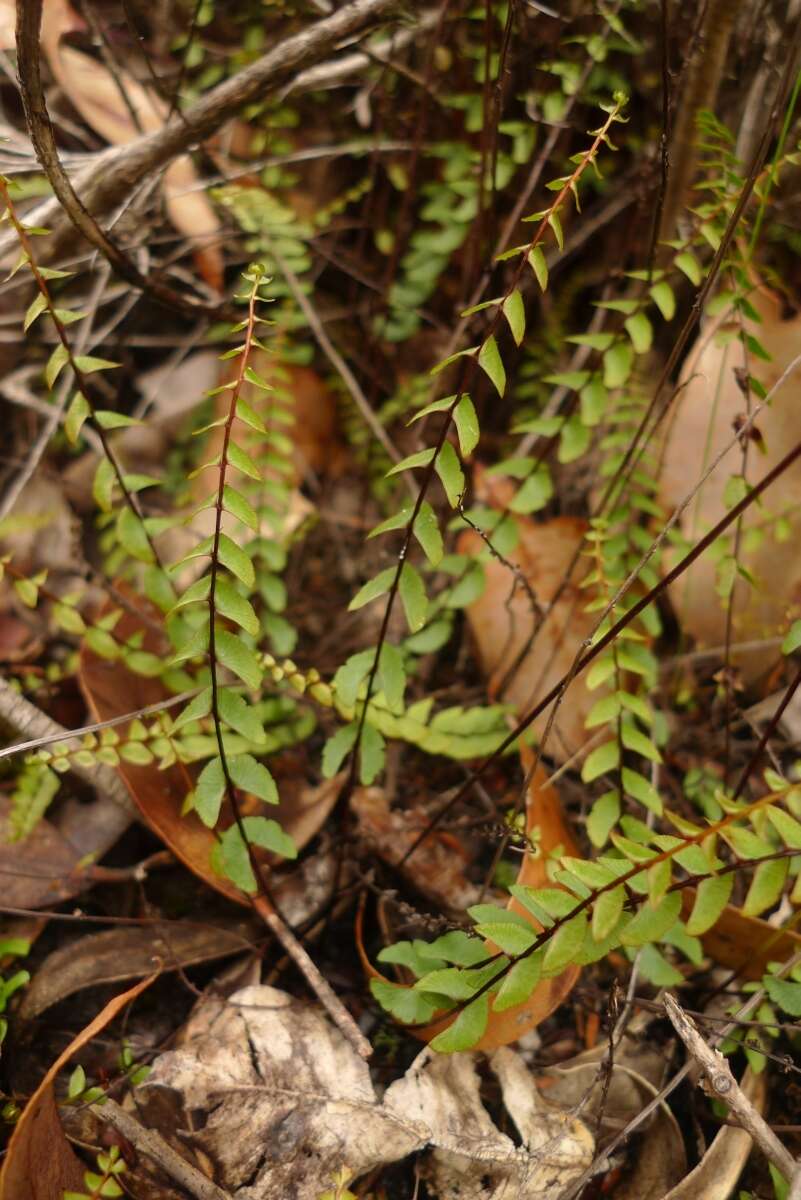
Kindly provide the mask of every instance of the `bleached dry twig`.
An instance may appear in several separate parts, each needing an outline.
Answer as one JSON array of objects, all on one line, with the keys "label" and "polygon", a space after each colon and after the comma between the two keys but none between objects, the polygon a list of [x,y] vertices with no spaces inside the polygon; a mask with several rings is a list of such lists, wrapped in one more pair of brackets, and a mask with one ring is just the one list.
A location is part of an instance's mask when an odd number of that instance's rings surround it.
[{"label": "bleached dry twig", "polygon": [[750,1102],[738,1084],[724,1055],[707,1045],[690,1017],[686,1014],[672,995],[666,994],[663,1002],[667,1014],[692,1059],[701,1069],[713,1096],[723,1101],[773,1165],[796,1187],[797,1177],[801,1178],[801,1167],[784,1146],[771,1128]]},{"label": "bleached dry twig", "polygon": [[147,1128],[110,1098],[106,1098],[102,1104],[93,1104],[90,1109],[99,1120],[110,1125],[133,1145],[139,1153],[147,1157],[197,1200],[231,1200],[230,1196],[174,1150],[156,1130]]}]

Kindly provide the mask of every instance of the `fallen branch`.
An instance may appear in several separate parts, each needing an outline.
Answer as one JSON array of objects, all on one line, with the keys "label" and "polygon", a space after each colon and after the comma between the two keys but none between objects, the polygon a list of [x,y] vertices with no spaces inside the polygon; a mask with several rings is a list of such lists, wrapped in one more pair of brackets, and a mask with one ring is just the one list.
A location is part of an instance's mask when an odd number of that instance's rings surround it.
[{"label": "fallen branch", "polygon": [[790,1154],[764,1119],[756,1110],[739,1086],[724,1055],[708,1046],[693,1023],[672,995],[667,994],[664,999],[665,1011],[692,1059],[701,1070],[714,1097],[723,1101],[744,1129],[748,1132],[767,1158],[795,1187],[801,1175],[801,1165]]},{"label": "fallen branch", "polygon": [[129,1141],[140,1154],[147,1157],[197,1200],[231,1200],[230,1196],[174,1150],[157,1131],[147,1128],[110,1098],[106,1098],[103,1103],[90,1105],[91,1111],[100,1121],[109,1125]]},{"label": "fallen branch", "polygon": [[[125,199],[144,180],[177,156],[200,144],[248,104],[263,100],[268,93],[290,83],[292,74],[330,55],[343,39],[366,33],[369,28],[397,8],[397,0],[353,0],[332,15],[285,39],[255,62],[211,90],[156,132],[139,138],[123,146],[97,155],[89,167],[75,176],[72,185],[85,210],[96,215],[105,212]],[[30,223],[51,226],[50,253],[56,253],[64,234],[72,225],[56,221],[62,205],[57,201],[49,201],[27,215]],[[11,250],[14,242],[6,238],[0,241],[0,255]]]}]

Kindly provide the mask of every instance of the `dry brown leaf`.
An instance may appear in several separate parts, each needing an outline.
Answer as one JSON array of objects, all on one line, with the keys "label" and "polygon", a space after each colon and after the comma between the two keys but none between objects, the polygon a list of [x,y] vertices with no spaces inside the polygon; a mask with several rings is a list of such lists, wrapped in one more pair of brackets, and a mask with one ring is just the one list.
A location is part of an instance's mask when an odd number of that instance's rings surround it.
[{"label": "dry brown leaf", "polygon": [[53,572],[68,572],[73,575],[80,552],[79,529],[76,519],[67,502],[61,480],[38,472],[26,485],[15,502],[12,516],[4,521],[0,530],[0,549],[12,556],[11,561],[15,569],[32,576],[43,569]]},{"label": "dry brown leaf", "polygon": [[[720,319],[705,326],[684,367],[664,446],[659,498],[667,510],[675,508],[697,483],[705,468],[732,438],[737,420],[747,414],[748,405],[734,373],[743,366],[743,353],[738,339],[721,346],[714,335],[736,332],[735,327],[722,325]],[[740,562],[755,578],[759,587],[750,587],[740,579],[733,590],[733,643],[784,635],[790,622],[801,615],[801,570],[795,549],[801,536],[801,463],[796,463],[768,490],[761,506],[753,506],[743,515]],[[716,591],[716,565],[708,552],[695,562],[673,585],[669,594],[682,627],[702,647],[722,646],[726,638],[726,609]],[[751,440],[748,451],[747,480],[753,483],[770,470],[801,438],[801,409],[798,403],[801,375],[796,371],[756,420],[765,453]],[[746,322],[746,331],[755,335],[773,358],[768,363],[752,356],[748,370],[769,390],[800,352],[801,315],[782,321],[778,299],[761,288],[750,299],[762,318],[762,325]],[[723,496],[728,479],[741,471],[742,452],[735,446],[707,481],[680,521],[681,532],[693,544],[728,512]],[[735,658],[747,680],[753,680],[771,665],[770,651],[737,652]],[[784,515],[789,523],[786,540],[778,542],[770,526],[768,514]],[[752,545],[748,535],[762,526],[765,535],[759,545]]]},{"label": "dry brown leaf", "polygon": [[54,1083],[60,1070],[78,1050],[103,1030],[118,1013],[148,987],[157,976],[152,975],[124,993],[112,999],[89,1025],[73,1040],[50,1068],[38,1088],[28,1101],[14,1129],[0,1172],[0,1200],[63,1200],[64,1190],[84,1191],[84,1169],[68,1143],[61,1126],[54,1094]]},{"label": "dry brown leaf", "polygon": [[[183,803],[195,782],[186,765],[177,763],[163,771],[155,765],[135,765],[121,760],[118,769],[146,824],[192,872],[230,899],[246,905],[251,902],[234,884],[213,869],[211,856],[218,839],[193,811],[182,816]],[[101,658],[83,644],[77,676],[88,707],[96,721],[104,721],[164,700],[168,695],[159,680],[135,674],[122,663]],[[282,802],[277,809],[286,833],[295,838],[299,848],[319,830],[336,802],[343,774],[312,789],[294,779],[288,788],[278,787]],[[136,633],[143,633],[143,649],[164,656],[168,651],[167,642],[129,611],[124,611],[115,628],[116,636],[125,641]],[[131,605],[157,623],[162,617],[151,604],[120,583],[117,590],[126,595]],[[249,816],[263,813],[273,818],[276,809],[247,796],[243,802]],[[229,802],[222,804],[220,831],[234,821]],[[267,851],[257,848],[254,853],[267,866],[276,860]],[[124,739],[126,726],[120,726],[120,734]]]},{"label": "dry brown leaf", "polygon": [[[532,611],[531,597],[507,565],[491,557],[484,564],[486,583],[484,591],[466,610],[491,698],[512,704],[520,715],[526,712],[568,672],[583,642],[594,629],[598,615],[584,611],[594,594],[594,589],[578,587],[588,568],[587,559],[580,559],[567,584],[566,575],[581,546],[587,524],[573,517],[558,517],[542,524],[525,517],[517,518],[519,543],[507,558],[528,583],[542,612],[553,602],[533,645],[527,649],[539,620]],[[570,684],[559,708],[545,752],[561,763],[586,744],[585,719],[595,699],[581,676]],[[482,537],[471,531],[461,534],[456,547],[462,555],[477,555],[487,553]],[[494,479],[490,491],[484,482],[480,488],[494,507],[502,508],[505,495]],[[531,725],[537,738],[541,738],[548,720],[549,708]]]},{"label": "dry brown leaf", "polygon": [[[52,72],[67,97],[90,127],[113,145],[123,145],[133,141],[143,133],[152,133],[162,128],[169,114],[168,104],[122,69],[114,78],[104,64],[61,42],[63,34],[81,26],[77,15],[66,0],[46,0],[40,37]],[[164,172],[163,183],[166,209],[173,226],[196,246],[197,267],[208,284],[219,291],[223,284],[223,260],[219,245],[221,225],[215,211],[202,189],[191,158],[182,156],[172,161]],[[123,88],[128,104],[124,100],[119,88]]]},{"label": "dry brown leaf", "polygon": [[[578,853],[564,819],[558,794],[538,762],[527,791],[526,808],[526,835],[538,842],[539,854],[524,853],[517,879],[518,884],[537,888],[548,883],[546,864],[547,857],[561,847],[561,853],[574,856]],[[488,1053],[514,1042],[550,1016],[568,996],[578,979],[581,967],[571,966],[558,976],[543,980],[537,985],[528,1000],[501,1013],[490,1009],[486,1031],[474,1048]],[[408,1032],[418,1039],[428,1042],[450,1025],[456,1017],[452,1014],[423,1026],[408,1026]],[[389,981],[372,966],[364,950],[361,935],[361,916],[356,925],[356,945],[364,968],[369,977]],[[541,926],[536,923],[531,913],[511,896],[506,907],[522,916],[539,930]],[[529,772],[533,765],[533,752],[524,746],[521,753],[524,769]],[[492,953],[496,948],[489,941],[487,945]]]},{"label": "dry brown leaf", "polygon": [[465,877],[466,856],[463,846],[451,835],[436,830],[424,841],[407,862],[402,860],[430,821],[428,814],[419,809],[391,809],[384,790],[377,787],[361,787],[353,790],[349,806],[356,819],[356,833],[389,865],[397,868],[406,880],[416,891],[448,912],[461,915],[466,908],[478,901],[480,889]]},{"label": "dry brown leaf", "polygon": [[249,952],[253,947],[254,929],[243,923],[237,928],[176,921],[130,927],[123,927],[88,935],[58,948],[44,959],[24,993],[17,1014],[22,1020],[31,1020],[53,1005],[82,989],[144,976],[152,973],[156,965],[164,972]]},{"label": "dry brown leaf", "polygon": [[[635,1020],[628,1028],[629,1035],[617,1048],[610,1071],[604,1064],[609,1046],[601,1045],[551,1069],[540,1084],[547,1099],[570,1111],[580,1104],[583,1117],[597,1132],[600,1148],[642,1112],[658,1093],[664,1080],[667,1059],[664,1054],[640,1042]],[[675,1116],[664,1101],[640,1127],[640,1135],[632,1144],[624,1177],[614,1188],[612,1194],[616,1200],[658,1200],[685,1175],[687,1163],[683,1137]]]},{"label": "dry brown leaf", "polygon": [[98,861],[120,837],[130,824],[130,816],[113,800],[99,796],[87,803],[72,801],[59,804],[54,814],[41,819],[29,835],[21,841],[11,839],[10,802],[4,798],[0,799],[0,876],[3,886],[3,904],[16,908],[50,908],[81,893],[92,883],[91,873],[84,868],[87,864]]},{"label": "dry brown leaf", "polygon": [[[719,965],[735,971],[743,979],[761,979],[765,973],[769,962],[786,960],[801,950],[801,935],[790,929],[778,929],[760,918],[748,916],[732,905],[727,905],[713,928],[700,936],[705,955]],[[682,889],[683,914],[686,919],[691,910],[695,895],[693,886]]]}]

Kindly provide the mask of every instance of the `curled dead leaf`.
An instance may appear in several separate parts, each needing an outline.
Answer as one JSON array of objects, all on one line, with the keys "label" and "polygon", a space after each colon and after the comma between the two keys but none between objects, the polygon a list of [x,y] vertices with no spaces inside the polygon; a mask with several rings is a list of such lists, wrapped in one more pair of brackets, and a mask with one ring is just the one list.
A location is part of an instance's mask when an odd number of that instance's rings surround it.
[{"label": "curled dead leaf", "polygon": [[[546,863],[548,856],[558,850],[572,856],[578,853],[564,819],[557,791],[550,783],[542,765],[537,763],[526,795],[526,834],[538,847],[538,853],[526,852],[523,856],[516,883],[531,887],[541,887],[548,882]],[[580,966],[570,966],[558,976],[540,981],[525,1002],[501,1012],[490,1009],[486,1030],[474,1048],[488,1053],[512,1043],[547,1019],[569,995],[580,974]],[[424,1026],[408,1026],[408,1032],[426,1043],[452,1024],[455,1015],[449,1014]],[[356,928],[357,949],[368,977],[389,981],[371,964],[363,946],[360,912]],[[541,927],[527,909],[511,896],[506,907],[524,918],[539,931]],[[533,752],[526,746],[520,751],[524,768],[528,773],[534,765]],[[498,948],[487,942],[488,951],[493,952]]]},{"label": "curled dead leaf", "polygon": [[158,1057],[148,1078],[136,1091],[137,1106],[146,1120],[162,1115],[165,1097],[177,1098],[173,1127],[188,1127],[190,1111],[195,1117],[192,1144],[216,1165],[222,1185],[251,1200],[317,1200],[342,1165],[355,1177],[429,1146],[432,1151],[426,1170],[429,1189],[443,1200],[457,1196],[501,1200],[557,1200],[591,1160],[594,1140],[583,1122],[541,1099],[525,1061],[510,1050],[499,1051],[490,1062],[508,1113],[520,1134],[520,1146],[498,1128],[482,1102],[476,1055],[459,1054],[418,1063],[377,1098],[365,1063],[318,1009],[271,988],[252,985],[223,1001],[210,997],[201,1001],[181,1037],[178,1049]]},{"label": "curled dead leaf", "polygon": [[238,929],[190,922],[164,922],[131,927],[120,927],[86,936],[56,949],[44,959],[24,993],[17,1014],[22,1020],[31,1020],[50,1007],[82,989],[152,974],[157,959],[162,971],[170,971],[238,954],[248,953],[253,947],[254,930],[243,923]]},{"label": "curled dead leaf", "polygon": [[0,1172],[0,1200],[62,1200],[65,1190],[82,1192],[84,1188],[84,1170],[65,1137],[59,1118],[53,1087],[58,1073],[74,1054],[108,1025],[120,1011],[152,984],[157,975],[153,974],[129,990],[113,998],[98,1015],[69,1045],[53,1064],[26,1105],[14,1129]]}]

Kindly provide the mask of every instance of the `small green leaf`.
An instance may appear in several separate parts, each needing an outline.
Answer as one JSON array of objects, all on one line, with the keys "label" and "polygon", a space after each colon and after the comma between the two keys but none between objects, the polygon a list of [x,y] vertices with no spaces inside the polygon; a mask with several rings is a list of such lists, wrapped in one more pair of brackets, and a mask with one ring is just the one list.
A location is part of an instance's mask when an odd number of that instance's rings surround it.
[{"label": "small green leaf", "polygon": [[520,292],[516,287],[507,297],[503,304],[503,312],[508,324],[514,340],[517,346],[521,346],[525,333],[526,320],[524,304]]},{"label": "small green leaf", "polygon": [[780,1008],[794,1018],[801,1018],[801,983],[780,979],[767,974],[763,979],[763,985],[770,999]]},{"label": "small green leaf", "polygon": [[605,743],[591,752],[584,762],[581,773],[582,780],[586,783],[591,782],[602,775],[618,766],[620,759],[620,749],[617,741],[613,740]]},{"label": "small green leaf", "polygon": [[603,355],[603,373],[605,386],[610,389],[621,387],[626,383],[631,373],[633,362],[633,351],[630,344],[620,341],[610,347]]},{"label": "small green leaf", "polygon": [[506,375],[495,338],[491,335],[482,346],[479,352],[478,359],[479,366],[483,369],[493,384],[500,397],[504,395],[506,383]]},{"label": "small green leaf", "polygon": [[793,624],[783,640],[781,648],[783,654],[788,655],[795,652],[801,645],[801,620],[796,620]]},{"label": "small green leaf", "polygon": [[454,448],[449,441],[445,441],[436,460],[435,468],[445,490],[448,500],[452,507],[456,507],[466,485],[460,462]]},{"label": "small green leaf", "polygon": [[221,563],[249,589],[253,588],[255,584],[255,571],[251,557],[225,533],[220,533],[218,547],[218,556]]},{"label": "small green leaf", "polygon": [[405,470],[428,466],[434,457],[435,449],[430,447],[409,455],[394,466],[387,472],[387,476],[391,476]]},{"label": "small green leaf", "polygon": [[421,629],[425,623],[428,605],[428,601],[424,584],[418,572],[410,563],[406,562],[403,566],[400,578],[399,591],[410,632],[414,633]]},{"label": "small green leaf", "polygon": [[117,520],[116,529],[118,540],[131,557],[145,563],[152,563],[154,559],[153,551],[142,521],[138,515],[130,508],[126,506],[120,510]]},{"label": "small green leaf", "polygon": [[773,825],[783,842],[788,848],[801,850],[801,823],[782,809],[772,805],[767,810],[767,817]]},{"label": "small green leaf", "polygon": [[505,976],[493,1003],[493,1011],[503,1012],[528,1000],[540,980],[542,974],[543,950],[538,950],[515,963]]},{"label": "small green leaf", "polygon": [[561,926],[546,944],[543,965],[543,974],[550,976],[556,975],[573,962],[584,941],[587,929],[587,916],[585,912],[581,912]]},{"label": "small green leaf", "polygon": [[453,414],[453,418],[457,431],[461,453],[464,458],[469,457],[479,440],[480,433],[478,420],[475,408],[469,395],[463,395],[456,407]]},{"label": "small green leaf", "polygon": [[756,868],[742,910],[746,916],[755,917],[775,906],[782,894],[789,870],[789,859],[778,859],[760,863]]},{"label": "small green leaf", "polygon": [[653,337],[653,330],[650,322],[644,312],[638,312],[626,319],[624,325],[633,345],[636,354],[644,354],[651,348]]},{"label": "small green leaf", "polygon": [[566,464],[574,461],[583,455],[589,447],[591,435],[590,430],[577,415],[570,417],[563,423],[560,434],[558,457],[560,463]]},{"label": "small green leaf", "polygon": [[722,875],[714,875],[702,880],[698,886],[692,911],[686,925],[686,932],[693,936],[702,935],[715,925],[728,902],[733,888],[734,878],[733,872]]},{"label": "small green leaf", "polygon": [[441,562],[444,552],[444,546],[436,515],[430,504],[425,501],[421,505],[419,513],[415,521],[414,534],[432,566],[436,566]]},{"label": "small green leaf", "polygon": [[384,768],[385,756],[385,742],[381,732],[368,722],[364,723],[359,750],[360,782],[366,786],[371,785]]},{"label": "small green leaf", "polygon": [[95,420],[98,426],[105,430],[114,430],[120,428],[128,428],[142,425],[141,421],[121,413],[111,410],[102,409],[96,411],[94,415]]},{"label": "small green leaf", "polygon": [[442,1006],[441,998],[418,992],[414,989],[393,984],[381,979],[372,978],[370,982],[371,993],[383,1008],[390,1013],[401,1023],[411,1025],[428,1023]]},{"label": "small green leaf", "polygon": [[381,688],[391,711],[402,711],[404,690],[406,685],[406,675],[404,667],[403,655],[396,645],[386,642],[382,646],[379,662],[378,673]]},{"label": "small green leaf", "polygon": [[234,622],[248,633],[255,637],[260,633],[260,623],[255,611],[249,600],[239,594],[233,586],[227,580],[218,578],[216,585],[214,598],[216,611],[224,617]]},{"label": "small green leaf", "polygon": [[554,491],[552,479],[547,464],[543,463],[533,470],[509,503],[510,511],[517,514],[528,514],[540,510],[546,506],[552,497]]},{"label": "small green leaf", "polygon": [[542,292],[546,291],[548,284],[548,269],[544,254],[540,246],[535,246],[528,252],[528,261],[536,277]]},{"label": "small green leaf", "polygon": [[564,250],[564,238],[560,218],[555,210],[548,217],[548,223],[553,231],[560,251]]},{"label": "small green leaf", "polygon": [[257,654],[238,637],[225,630],[217,630],[215,635],[216,653],[219,662],[233,672],[249,687],[255,690],[260,687],[262,680],[262,669],[258,660]]},{"label": "small green leaf", "polygon": [[482,937],[491,941],[506,953],[516,957],[526,952],[534,944],[538,934],[532,926],[525,927],[515,923],[494,922],[486,925],[478,924],[475,931]]},{"label": "small green leaf", "polygon": [[61,371],[69,360],[69,354],[64,344],[58,343],[52,351],[45,368],[45,380],[48,388],[52,390],[58,378]]},{"label": "small green leaf", "polygon": [[675,315],[676,307],[675,296],[672,289],[668,283],[664,282],[660,282],[653,285],[650,289],[650,295],[663,317],[667,321],[671,321]]},{"label": "small green leaf", "polygon": [[275,781],[266,767],[249,754],[243,754],[230,757],[227,761],[230,776],[234,784],[243,791],[254,796],[268,804],[279,804],[279,798]]},{"label": "small green leaf", "polygon": [[[237,692],[229,688],[220,688],[218,692],[218,706],[221,719],[233,730],[249,741],[258,744],[263,744],[266,739],[263,726],[256,709],[252,706]],[[208,696],[208,701],[210,704],[210,689],[204,689]]]},{"label": "small green leaf", "polygon": [[458,1015],[452,1024],[431,1041],[431,1047],[441,1053],[451,1053],[469,1050],[479,1042],[485,1031],[487,1025],[489,1012],[489,1002],[488,995],[484,994],[465,1007]]},{"label": "small green leaf", "polygon": [[199,776],[192,797],[192,807],[206,826],[212,829],[216,825],[226,788],[225,775],[220,757],[215,757],[206,764]]},{"label": "small green leaf", "polygon": [[23,327],[24,333],[28,330],[38,317],[47,307],[47,300],[44,294],[38,293],[27,309],[24,320]]},{"label": "small green leaf", "polygon": [[649,902],[642,904],[635,915],[622,932],[621,941],[625,946],[640,946],[658,941],[675,923],[679,916],[681,908],[681,896],[679,892],[672,892],[665,896],[657,907],[653,907]]},{"label": "small green leaf", "polygon": [[362,586],[349,604],[348,611],[356,611],[388,591],[394,579],[396,572],[396,567],[389,567],[382,571]]},{"label": "small green leaf", "polygon": [[608,936],[617,925],[622,914],[625,901],[625,889],[622,885],[599,895],[593,907],[591,927],[594,940],[598,943]]},{"label": "small green leaf", "polygon": [[233,441],[229,441],[227,456],[228,463],[236,469],[249,477],[259,481],[261,480],[261,473],[258,467],[251,457]]},{"label": "small green leaf", "polygon": [[358,723],[352,722],[351,724],[340,727],[325,744],[322,755],[322,774],[327,779],[333,778],[336,774],[345,758],[355,743],[358,731]]},{"label": "small green leaf", "polygon": [[88,355],[79,355],[75,357],[75,365],[79,371],[86,375],[119,367],[119,363],[104,359]]},{"label": "small green leaf", "polygon": [[116,475],[111,462],[103,456],[99,462],[95,473],[92,491],[95,502],[102,512],[111,513],[113,506],[113,497]]},{"label": "small green leaf", "polygon": [[685,251],[676,256],[674,261],[677,268],[682,271],[685,275],[695,286],[700,286],[702,279],[702,272],[699,264],[696,258],[688,251]]},{"label": "small green leaf", "polygon": [[254,532],[258,532],[259,524],[257,513],[247,499],[240,493],[228,485],[225,485],[223,493],[223,507]]}]

